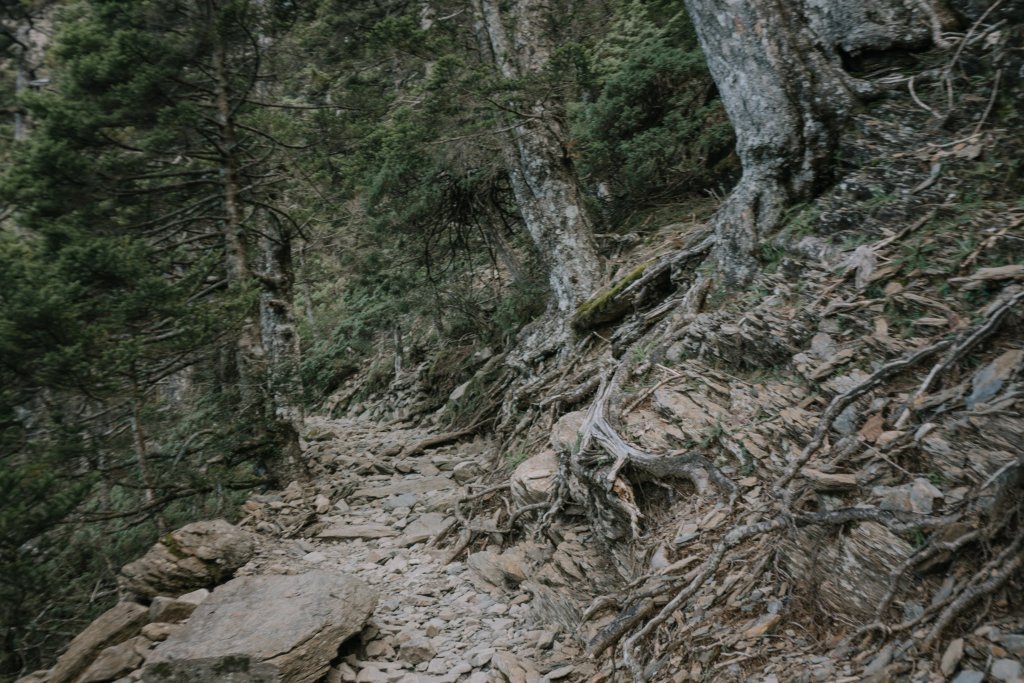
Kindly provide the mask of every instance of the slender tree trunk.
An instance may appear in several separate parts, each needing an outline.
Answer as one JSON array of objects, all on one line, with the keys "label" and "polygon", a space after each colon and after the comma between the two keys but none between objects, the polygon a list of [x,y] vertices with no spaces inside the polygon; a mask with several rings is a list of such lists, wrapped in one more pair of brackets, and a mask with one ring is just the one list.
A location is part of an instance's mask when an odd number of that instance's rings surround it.
[{"label": "slender tree trunk", "polygon": [[166,533],[166,523],[161,511],[153,507],[156,501],[155,486],[153,479],[149,456],[149,449],[141,418],[142,400],[141,394],[136,385],[133,389],[133,396],[131,404],[131,428],[137,463],[143,487],[145,505],[152,510],[159,534]]},{"label": "slender tree trunk", "polygon": [[[542,99],[531,102],[511,102],[510,109],[516,110],[513,130],[509,131],[506,154],[514,195],[528,232],[545,261],[552,297],[552,308],[564,319],[598,287],[601,275],[601,261],[594,244],[592,227],[586,213],[572,163],[564,146],[567,136],[550,104]],[[545,5],[538,0],[514,0],[504,3],[494,0],[477,0],[477,8],[487,43],[499,71],[506,79],[515,79],[538,73],[550,59],[549,42],[543,32]],[[499,3],[508,6],[504,14],[499,8]]]},{"label": "slender tree trunk", "polygon": [[239,292],[258,284],[260,291],[258,307],[244,321],[238,337],[236,358],[242,410],[258,421],[263,432],[257,440],[265,441],[261,448],[266,454],[265,463],[273,478],[282,486],[295,479],[307,479],[308,474],[302,462],[297,423],[302,419],[300,394],[295,385],[298,379],[298,341],[292,314],[292,285],[291,242],[285,237],[278,241],[263,237],[260,243],[266,274],[257,279],[249,262],[246,230],[242,220],[237,139],[224,45],[218,40],[213,54],[216,88],[216,102],[220,126],[220,146],[225,215],[223,225],[226,264],[229,286]]},{"label": "slender tree trunk", "polygon": [[[222,181],[225,217],[222,224],[225,247],[225,264],[230,288],[238,292],[243,291],[251,285],[254,280],[249,261],[239,196],[240,188],[237,154],[237,139],[231,98],[227,75],[226,58],[224,45],[218,41],[214,51],[214,66],[216,81],[216,102],[220,127],[219,145],[221,157],[220,170]],[[245,319],[238,337],[236,358],[241,401],[247,410],[262,404],[262,359],[263,353],[260,343],[258,324],[254,317],[250,316]]]},{"label": "slender tree trunk", "polygon": [[[30,39],[30,28],[27,22],[18,26],[16,33],[17,39],[14,47],[15,55],[15,95],[16,99],[28,86],[29,78],[28,58],[28,47]],[[27,128],[23,109],[17,103],[14,115],[14,125],[13,136],[15,141],[20,141],[25,139],[27,135]]]},{"label": "slender tree trunk", "polygon": [[280,419],[300,422],[303,413],[300,400],[301,390],[299,376],[300,349],[293,309],[294,272],[292,265],[291,239],[280,229],[276,235],[261,238],[263,260],[261,276],[260,317],[261,337],[266,356],[272,402],[277,415]]},{"label": "slender tree trunk", "polygon": [[929,2],[915,0],[686,0],[686,5],[737,138],[737,151],[743,167],[743,178],[715,217],[717,239],[716,256],[726,284],[745,284],[757,273],[757,243],[777,226],[787,205],[811,196],[828,179],[831,159],[845,121],[857,99],[869,93],[868,84],[853,78],[842,69],[839,55],[923,45],[931,38],[937,14]]},{"label": "slender tree trunk", "polygon": [[294,275],[290,234],[279,225],[276,235],[262,237],[263,271],[260,277],[260,324],[261,338],[266,360],[266,379],[269,394],[268,417],[274,443],[280,450],[274,456],[275,475],[281,482],[308,478],[299,443],[299,430],[303,417],[301,394],[299,341],[294,316]]},{"label": "slender tree trunk", "polygon": [[[432,3],[428,0],[422,0],[420,3],[420,29],[423,31],[428,31],[434,26],[436,18],[436,11]],[[424,79],[429,81],[434,71],[435,61],[427,61],[424,65]]]}]

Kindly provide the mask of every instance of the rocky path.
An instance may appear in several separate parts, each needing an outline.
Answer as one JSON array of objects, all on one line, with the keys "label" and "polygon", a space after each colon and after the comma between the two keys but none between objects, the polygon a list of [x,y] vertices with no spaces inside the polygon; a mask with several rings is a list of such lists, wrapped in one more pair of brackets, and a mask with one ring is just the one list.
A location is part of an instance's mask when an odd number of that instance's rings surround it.
[{"label": "rocky path", "polygon": [[488,442],[447,439],[428,429],[406,428],[367,419],[329,420],[315,417],[307,422],[305,451],[313,475],[308,483],[293,482],[284,490],[250,495],[237,526],[222,520],[201,520],[164,535],[145,555],[121,569],[122,600],[91,623],[72,642],[51,669],[32,673],[18,683],[485,683],[602,680],[592,664],[583,658],[581,644],[593,633],[573,633],[592,587],[600,585],[597,558],[586,548],[586,529],[556,524],[542,542],[521,539],[510,547],[498,534],[478,536],[472,545],[458,542],[462,531],[453,514],[457,501],[505,477],[505,467],[494,467]]},{"label": "rocky path", "polygon": [[419,429],[383,429],[372,422],[317,419],[308,422],[308,454],[318,471],[312,486],[294,484],[282,492],[253,496],[246,504],[242,527],[252,529],[261,537],[256,556],[235,575],[302,574],[313,570],[354,574],[379,592],[379,603],[366,629],[342,649],[343,658],[330,671],[326,681],[437,683],[508,681],[585,680],[594,672],[587,664],[574,663],[581,651],[562,626],[544,621],[546,612],[533,604],[535,594],[523,581],[528,560],[523,553],[503,553],[496,547],[447,563],[452,550],[432,547],[429,541],[447,529],[456,532],[450,510],[455,500],[466,492],[464,484],[479,478],[487,444],[480,442],[430,449],[409,457],[400,454],[431,435]]}]

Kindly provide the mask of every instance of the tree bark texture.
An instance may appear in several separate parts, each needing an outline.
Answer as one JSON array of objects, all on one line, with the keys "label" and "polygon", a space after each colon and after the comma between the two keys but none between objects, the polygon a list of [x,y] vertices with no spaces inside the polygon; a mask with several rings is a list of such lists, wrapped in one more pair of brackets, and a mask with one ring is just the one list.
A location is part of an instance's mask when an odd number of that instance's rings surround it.
[{"label": "tree bark texture", "polygon": [[260,237],[263,272],[257,277],[249,259],[250,238],[243,217],[237,134],[224,45],[218,42],[214,50],[213,61],[220,132],[218,140],[225,216],[222,223],[225,248],[225,263],[229,286],[239,292],[255,285],[259,288],[259,304],[242,323],[237,342],[236,359],[242,411],[261,424],[267,455],[264,459],[268,469],[280,485],[308,476],[301,458],[298,429],[302,414],[298,381],[299,348],[293,313],[293,279],[291,241],[285,230],[278,230],[274,237]]},{"label": "tree bark texture", "polygon": [[831,160],[839,135],[855,102],[870,91],[869,84],[852,77],[842,69],[840,55],[921,46],[929,42],[937,10],[923,0],[685,0],[687,8],[737,138],[737,151],[743,167],[742,179],[715,217],[718,267],[726,284],[744,284],[757,272],[757,247],[761,238],[776,228],[786,206],[811,196],[828,177]]},{"label": "tree bark texture", "polygon": [[263,258],[263,271],[261,275],[260,314],[261,338],[266,360],[271,397],[278,419],[301,421],[303,411],[300,402],[299,367],[300,349],[293,309],[294,270],[292,264],[291,238],[282,229],[274,234],[261,238]]},{"label": "tree bark texture", "polygon": [[[511,102],[509,108],[514,110],[505,151],[513,192],[527,230],[544,261],[553,298],[552,306],[564,319],[597,288],[601,277],[601,261],[594,244],[592,227],[583,205],[582,194],[564,143],[568,138],[550,103],[542,99],[529,102]],[[500,74],[509,81],[541,72],[550,58],[550,42],[544,32],[545,13],[551,10],[540,0],[517,0],[501,3],[496,0],[477,0],[478,17],[489,49]]]}]

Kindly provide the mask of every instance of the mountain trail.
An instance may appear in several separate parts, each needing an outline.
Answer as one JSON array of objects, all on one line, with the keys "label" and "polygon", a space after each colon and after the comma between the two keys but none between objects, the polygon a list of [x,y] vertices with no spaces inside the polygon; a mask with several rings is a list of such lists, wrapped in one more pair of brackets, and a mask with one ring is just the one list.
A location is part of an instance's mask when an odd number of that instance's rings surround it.
[{"label": "mountain trail", "polygon": [[391,427],[366,420],[313,417],[307,421],[307,454],[317,475],[309,485],[294,483],[283,491],[253,495],[243,507],[246,516],[239,526],[255,531],[260,538],[255,557],[235,575],[301,574],[314,570],[355,574],[379,592],[380,600],[372,618],[359,637],[346,643],[327,681],[423,683],[558,680],[579,680],[595,673],[592,666],[572,663],[582,652],[563,624],[551,621],[549,608],[535,605],[535,595],[524,583],[531,558],[521,552],[503,552],[497,545],[449,563],[452,550],[431,544],[439,537],[457,532],[450,508],[457,499],[467,494],[466,481],[475,474],[490,444],[480,440],[430,449],[408,457],[402,451],[432,436],[428,429]]}]

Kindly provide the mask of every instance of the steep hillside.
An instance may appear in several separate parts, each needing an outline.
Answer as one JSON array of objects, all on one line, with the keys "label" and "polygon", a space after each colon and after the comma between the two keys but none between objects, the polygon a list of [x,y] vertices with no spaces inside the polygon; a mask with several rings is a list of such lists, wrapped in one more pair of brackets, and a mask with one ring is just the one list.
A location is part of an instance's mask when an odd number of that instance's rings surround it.
[{"label": "steep hillside", "polygon": [[[526,456],[518,477],[552,478],[550,510],[524,530],[540,534],[558,516],[590,520],[593,542],[609,550],[622,589],[596,598],[586,616],[605,628],[587,644],[593,654],[621,641],[617,676],[704,680],[798,679],[805,670],[817,680],[904,676],[917,680],[940,667],[950,676],[959,664],[960,636],[973,632],[963,669],[980,671],[1008,655],[1000,635],[1020,630],[1021,417],[1020,413],[1022,236],[1019,88],[1003,80],[1020,58],[1005,27],[975,26],[961,54],[940,51],[914,56],[912,81],[889,65],[889,93],[854,116],[841,139],[835,183],[818,198],[789,210],[781,229],[759,247],[763,270],[741,294],[718,285],[713,263],[703,261],[706,227],[698,220],[651,233],[653,247],[620,253],[617,283],[577,313],[577,325],[593,332],[510,395],[485,390],[495,371],[491,362],[454,395],[437,419],[467,414],[466,406],[497,396],[504,457],[514,464]],[[944,75],[962,58],[975,64],[976,76],[960,85],[947,112]],[[378,403],[358,404],[355,412],[390,416],[386,392]],[[886,62],[866,60],[860,67],[872,71]]]}]

